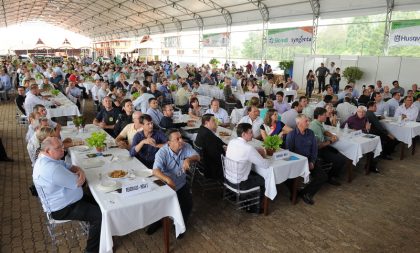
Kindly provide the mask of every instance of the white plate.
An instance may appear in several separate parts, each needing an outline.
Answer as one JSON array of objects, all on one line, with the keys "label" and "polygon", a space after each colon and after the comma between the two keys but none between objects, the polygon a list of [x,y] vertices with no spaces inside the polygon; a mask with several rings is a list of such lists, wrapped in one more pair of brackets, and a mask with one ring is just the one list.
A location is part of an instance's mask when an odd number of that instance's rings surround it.
[{"label": "white plate", "polygon": [[87,158],[89,159],[84,159],[82,165],[81,163],[81,167],[85,169],[99,167],[103,166],[105,163],[104,161],[99,159],[93,158]]},{"label": "white plate", "polygon": [[105,180],[98,184],[97,188],[102,191],[108,192],[113,191],[119,188],[120,188],[120,184],[117,181],[113,180]]},{"label": "white plate", "polygon": [[136,171],[134,172],[136,176],[145,178],[151,176],[152,174],[152,170],[143,170],[139,171]]},{"label": "white plate", "polygon": [[80,145],[82,146],[77,146],[73,147],[74,150],[80,152],[84,152],[90,150],[91,148],[85,145]]},{"label": "white plate", "polygon": [[[116,169],[114,170],[111,170],[106,173],[106,174],[108,178],[113,180],[124,179],[129,177],[129,172],[127,170],[121,169]],[[122,170],[122,171],[126,172],[126,175],[122,177],[116,178],[114,178],[110,176],[111,172],[115,171],[116,170]]]}]

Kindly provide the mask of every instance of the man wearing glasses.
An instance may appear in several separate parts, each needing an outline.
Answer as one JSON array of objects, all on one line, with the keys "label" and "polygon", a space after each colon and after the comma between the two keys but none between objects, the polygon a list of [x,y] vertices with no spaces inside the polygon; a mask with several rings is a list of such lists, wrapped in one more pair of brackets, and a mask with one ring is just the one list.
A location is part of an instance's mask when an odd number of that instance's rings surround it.
[{"label": "man wearing glasses", "polygon": [[[189,169],[192,163],[200,160],[200,156],[198,154],[189,144],[184,142],[178,129],[171,129],[168,133],[168,143],[163,146],[156,154],[153,166],[153,175],[164,181],[169,186],[176,191],[181,210],[185,224],[187,223],[192,207],[192,195],[189,186],[186,181],[186,176],[185,172]],[[146,232],[150,234],[154,233],[161,225],[161,221],[150,225]]]},{"label": "man wearing glasses", "polygon": [[61,141],[56,137],[48,137],[41,143],[41,152],[34,166],[33,175],[33,181],[40,195],[44,197],[43,203],[47,211],[51,212],[52,219],[61,220],[77,220],[89,222],[89,234],[85,252],[99,252],[99,247],[102,215],[100,209],[94,200],[83,194],[82,186],[86,180],[84,171],[80,167],[65,164],[61,159],[64,154],[64,147]]}]

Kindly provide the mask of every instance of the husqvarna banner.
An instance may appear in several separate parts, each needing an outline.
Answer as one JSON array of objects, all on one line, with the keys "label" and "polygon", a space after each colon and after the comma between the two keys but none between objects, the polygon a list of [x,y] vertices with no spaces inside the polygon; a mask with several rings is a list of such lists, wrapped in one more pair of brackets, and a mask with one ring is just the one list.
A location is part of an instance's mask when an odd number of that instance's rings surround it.
[{"label": "husqvarna banner", "polygon": [[420,46],[420,21],[418,18],[417,20],[397,21],[393,21],[391,26],[391,30],[389,40],[389,46]]},{"label": "husqvarna banner", "polygon": [[278,29],[268,29],[268,45],[271,46],[310,46],[312,42],[313,28],[311,25],[306,27],[301,27]]}]

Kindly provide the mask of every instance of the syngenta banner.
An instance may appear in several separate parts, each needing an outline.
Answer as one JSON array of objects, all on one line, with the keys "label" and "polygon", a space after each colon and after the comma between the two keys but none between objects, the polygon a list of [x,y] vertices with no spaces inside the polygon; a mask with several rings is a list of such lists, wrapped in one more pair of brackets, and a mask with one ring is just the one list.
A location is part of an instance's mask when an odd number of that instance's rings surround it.
[{"label": "syngenta banner", "polygon": [[389,46],[420,46],[420,19],[416,20],[398,21],[393,21],[392,23],[389,41]]},{"label": "syngenta banner", "polygon": [[312,42],[313,26],[309,26],[307,27],[290,28],[280,29],[272,29],[268,30],[268,44],[271,46],[310,46]]}]

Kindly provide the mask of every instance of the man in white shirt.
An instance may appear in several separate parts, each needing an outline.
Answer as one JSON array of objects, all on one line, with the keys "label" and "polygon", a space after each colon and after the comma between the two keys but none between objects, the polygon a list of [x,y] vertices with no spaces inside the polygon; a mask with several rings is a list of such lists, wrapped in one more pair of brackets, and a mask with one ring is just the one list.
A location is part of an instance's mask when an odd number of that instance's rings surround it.
[{"label": "man in white shirt", "polygon": [[252,130],[254,138],[261,139],[261,133],[260,128],[263,123],[264,123],[262,119],[259,116],[260,112],[258,108],[255,106],[247,107],[248,115],[243,117],[239,122],[239,124],[244,123],[248,123],[252,125]]},{"label": "man in white shirt", "polygon": [[98,93],[101,88],[101,81],[102,80],[98,79],[96,80],[95,81],[95,85],[92,87],[90,93],[91,91],[92,98],[94,102],[94,103],[96,106],[97,110],[99,110],[99,100],[100,102],[98,95]]},{"label": "man in white shirt", "polygon": [[419,109],[413,104],[413,97],[406,97],[406,98],[403,105],[399,106],[396,110],[394,117],[398,117],[402,116],[402,119],[405,119],[411,121],[416,121],[417,118],[419,113]]},{"label": "man in white shirt", "polygon": [[384,102],[382,98],[382,94],[379,92],[375,92],[374,94],[374,98],[376,105],[376,111],[374,112],[376,116],[377,115],[384,116],[386,111],[387,114],[389,110],[388,108],[388,104]]},{"label": "man in white shirt", "polygon": [[393,93],[392,94],[392,98],[390,99],[386,102],[388,106],[388,115],[393,118],[396,111],[396,110],[399,106],[399,102],[401,98],[401,94],[399,92],[395,92]]},{"label": "man in white shirt", "polygon": [[292,103],[292,108],[281,115],[281,121],[286,125],[292,128],[295,128],[296,126],[296,122],[295,120],[297,116],[301,110],[300,105],[298,101],[296,101]]},{"label": "man in white shirt", "polygon": [[[252,165],[265,169],[269,167],[268,161],[264,159],[262,155],[265,155],[263,148],[258,150],[246,142],[252,141],[253,136],[252,125],[247,123],[240,123],[237,128],[237,138],[231,140],[228,145],[226,153],[226,157],[237,162],[245,162],[242,167],[231,167],[229,166],[225,168],[225,176],[229,184],[235,187],[239,184],[240,189],[245,190],[258,186],[260,187],[260,204],[264,196],[265,188],[265,182],[262,177],[254,172],[251,172]],[[259,212],[258,207],[257,210],[250,210],[248,211]]]},{"label": "man in white shirt", "polygon": [[351,99],[351,95],[346,95],[346,96],[343,103],[338,104],[336,111],[337,111],[337,117],[343,122],[345,121],[356,112],[357,109],[358,108],[350,103]]},{"label": "man in white shirt", "polygon": [[220,104],[218,100],[217,99],[213,99],[211,102],[211,107],[204,113],[207,114],[213,114],[216,119],[223,124],[228,124],[229,122],[229,117],[227,111],[222,108],[220,108]]},{"label": "man in white shirt", "polygon": [[51,105],[52,103],[49,101],[42,98],[43,97],[39,95],[40,93],[40,91],[38,85],[35,83],[30,86],[30,91],[27,93],[24,105],[25,110],[29,116],[29,113],[33,111],[33,107],[38,104],[41,104],[47,107]]},{"label": "man in white shirt", "polygon": [[133,101],[133,105],[136,111],[137,110],[143,112],[141,113],[146,113],[149,107],[149,100],[150,98],[154,98],[154,95],[147,93],[147,87],[143,86],[142,86],[140,90],[141,94],[138,98]]}]

